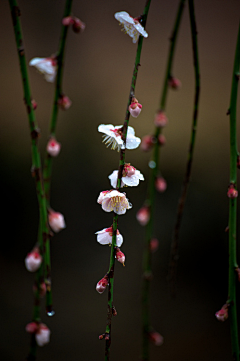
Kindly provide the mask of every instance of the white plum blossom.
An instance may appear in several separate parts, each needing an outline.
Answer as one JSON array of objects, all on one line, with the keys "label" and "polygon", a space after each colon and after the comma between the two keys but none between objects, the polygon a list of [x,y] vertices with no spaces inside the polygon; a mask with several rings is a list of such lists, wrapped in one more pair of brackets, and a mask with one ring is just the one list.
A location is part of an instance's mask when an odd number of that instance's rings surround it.
[{"label": "white plum blossom", "polygon": [[135,43],[138,41],[139,35],[141,35],[146,38],[148,37],[148,35],[146,31],[145,31],[143,27],[140,23],[138,19],[131,17],[127,12],[123,11],[119,12],[118,12],[114,14],[115,19],[119,21],[120,25],[122,25],[125,32],[126,33],[133,39],[132,42]]},{"label": "white plum blossom", "polygon": [[39,326],[39,328],[36,334],[35,333],[35,338],[37,343],[40,347],[45,345],[45,344],[49,343],[50,339],[50,333],[51,333],[49,329],[45,324],[41,323]]},{"label": "white plum blossom", "polygon": [[[144,181],[144,177],[139,170],[138,170],[129,164],[126,163],[123,170],[121,182],[121,188],[125,186],[138,186],[140,180]],[[118,174],[118,170],[115,170],[108,178],[110,179],[111,185],[112,187],[116,188],[117,186]]]},{"label": "white plum blossom", "polygon": [[112,191],[107,191],[101,192],[98,198],[97,202],[102,205],[102,209],[107,212],[115,211],[114,212],[119,215],[124,214],[125,214],[127,209],[131,209],[132,207],[125,195],[125,193],[122,193],[116,190],[110,190]]},{"label": "white plum blossom", "polygon": [[[111,146],[112,144],[111,149],[119,151],[121,149],[125,149],[125,145],[122,139],[122,137],[123,131],[122,133],[123,127],[121,126],[114,126],[111,124],[106,125],[102,124],[98,126],[98,131],[105,134],[104,135],[103,142],[106,143],[107,147]],[[135,149],[140,145],[141,141],[141,139],[137,137],[135,137],[135,132],[133,128],[134,127],[128,126],[126,141],[126,148],[129,149]]]},{"label": "white plum blossom", "polygon": [[55,58],[48,57],[50,58],[33,58],[29,63],[30,66],[34,66],[39,72],[43,74],[46,81],[51,82],[53,83],[55,79],[57,72],[57,62]]},{"label": "white plum blossom", "polygon": [[[112,240],[113,230],[112,226],[108,228],[105,228],[102,230],[95,233],[96,235],[97,233],[97,242],[101,244],[101,245],[112,244]],[[116,245],[120,248],[123,242],[123,237],[117,229],[116,241]]]},{"label": "white plum blossom", "polygon": [[49,224],[52,230],[57,233],[61,230],[65,228],[66,228],[66,226],[65,222],[64,217],[61,213],[57,212],[55,212],[52,210],[50,210],[49,213],[48,218]]}]

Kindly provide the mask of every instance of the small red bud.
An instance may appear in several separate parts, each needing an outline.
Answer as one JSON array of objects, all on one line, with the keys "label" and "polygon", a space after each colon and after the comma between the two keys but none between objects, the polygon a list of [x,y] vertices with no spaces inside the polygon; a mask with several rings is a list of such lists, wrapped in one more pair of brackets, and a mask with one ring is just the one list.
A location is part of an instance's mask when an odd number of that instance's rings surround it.
[{"label": "small red bud", "polygon": [[125,266],[124,261],[125,263],[125,256],[123,252],[122,253],[118,247],[118,249],[116,253],[116,257],[117,261],[123,264],[123,266]]},{"label": "small red bud", "polygon": [[223,305],[221,309],[215,313],[216,318],[220,321],[223,322],[228,319],[228,305],[226,304],[224,305]]},{"label": "small red bud", "polygon": [[150,214],[149,207],[145,206],[142,206],[144,207],[140,208],[136,215],[136,217],[138,221],[140,224],[140,225],[144,226],[148,223],[150,218]]},{"label": "small red bud", "polygon": [[149,247],[150,245],[150,250],[151,252],[155,252],[158,248],[159,244],[159,242],[157,238],[153,238],[150,240],[150,244]]},{"label": "small red bud", "polygon": [[159,110],[156,115],[154,121],[155,126],[159,128],[161,128],[165,127],[168,121],[168,120],[165,114],[162,110]]},{"label": "small red bud", "polygon": [[104,292],[107,287],[109,282],[108,281],[108,275],[106,275],[97,283],[96,288],[97,292],[101,294]]},{"label": "small red bud", "polygon": [[169,87],[175,90],[177,90],[181,87],[181,83],[179,79],[172,77],[171,76],[169,80],[168,84],[169,82]]},{"label": "small red bud", "polygon": [[163,177],[159,176],[156,178],[155,185],[155,186],[157,190],[158,191],[162,193],[163,192],[167,189],[167,183],[165,179]]},{"label": "small red bud", "polygon": [[155,138],[154,137],[150,135],[147,135],[143,137],[142,140],[140,147],[143,151],[147,151],[151,150],[155,142]]},{"label": "small red bud", "polygon": [[151,331],[150,333],[149,331],[149,336],[150,340],[155,344],[153,345],[160,346],[163,344],[163,338],[159,333],[155,331]]},{"label": "small red bud", "polygon": [[238,191],[235,189],[234,184],[230,184],[228,189],[227,196],[230,198],[237,198],[238,196]]}]

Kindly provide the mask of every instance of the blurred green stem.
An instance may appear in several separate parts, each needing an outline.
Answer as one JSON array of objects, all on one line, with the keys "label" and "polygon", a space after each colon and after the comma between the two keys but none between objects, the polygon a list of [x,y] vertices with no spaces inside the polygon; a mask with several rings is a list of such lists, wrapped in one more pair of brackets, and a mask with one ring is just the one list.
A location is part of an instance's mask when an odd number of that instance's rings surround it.
[{"label": "blurred green stem", "polygon": [[[146,227],[146,236],[145,247],[143,257],[143,268],[144,274],[142,294],[142,311],[143,333],[142,360],[145,361],[149,359],[149,336],[150,326],[149,303],[149,294],[151,275],[151,259],[150,242],[153,235],[153,216],[155,193],[155,182],[159,167],[159,143],[158,139],[161,132],[161,128],[156,127],[155,134],[155,141],[152,159],[153,168],[151,169],[148,190],[148,195],[145,204],[149,207],[150,217],[149,221]],[[166,102],[168,89],[168,85],[171,74],[174,55],[175,54],[176,42],[185,3],[185,0],[180,0],[177,14],[170,40],[170,45],[166,70],[162,93],[160,100],[160,110],[164,111],[166,106]]]},{"label": "blurred green stem", "polygon": [[[229,201],[229,286],[228,293],[229,315],[231,331],[232,350],[233,360],[235,361],[239,361],[239,343],[238,336],[237,313],[236,291],[237,273],[236,275],[237,262],[236,247],[237,225],[237,198],[230,198]],[[230,114],[230,184],[236,187],[237,181],[237,158],[238,154],[237,147],[237,132],[236,119],[237,97],[239,77],[240,59],[240,25],[239,27],[238,38],[236,48],[234,66],[233,70],[231,94],[229,114]]]},{"label": "blurred green stem", "polygon": [[177,215],[173,235],[171,246],[170,258],[169,269],[169,279],[172,297],[175,295],[176,272],[178,259],[179,239],[179,234],[187,192],[189,186],[191,173],[194,150],[196,133],[197,128],[198,110],[199,105],[200,85],[200,79],[199,64],[198,55],[197,36],[196,21],[195,19],[194,4],[193,0],[189,0],[189,12],[191,28],[192,42],[193,54],[193,58],[195,74],[195,88],[194,107],[192,124],[192,128],[189,147],[188,158],[185,175],[183,183],[180,197],[178,203]]},{"label": "blurred green stem", "polygon": [[[108,298],[108,302],[107,323],[105,335],[106,342],[105,351],[105,361],[109,361],[110,356],[111,336],[111,323],[113,312],[113,294],[114,272],[115,256],[116,238],[118,223],[118,215],[114,213],[113,222],[113,230],[111,250],[109,270],[108,276],[109,276]],[[129,121],[130,114],[129,110],[129,106],[134,96],[136,83],[140,61],[141,52],[142,48],[143,38],[141,35],[139,38],[137,50],[134,67],[130,90],[127,106],[125,119],[123,127],[123,133],[122,138],[126,147],[126,140]],[[125,164],[125,149],[121,149],[120,154],[119,166],[118,175],[117,185],[116,189],[119,190],[121,185],[121,181],[123,169]],[[141,17],[141,23],[144,28],[146,23],[151,0],[147,0],[145,6],[144,11]]]},{"label": "blurred green stem", "polygon": [[[50,137],[55,137],[56,133],[56,126],[59,106],[58,103],[59,100],[62,95],[62,86],[64,53],[67,34],[68,30],[68,26],[62,25],[60,40],[59,49],[56,55],[57,63],[57,71],[55,91],[50,127]],[[47,202],[48,207],[50,207],[50,188],[52,169],[52,157],[46,152],[44,164],[44,168],[43,172],[45,192],[46,196]],[[72,0],[66,0],[65,8],[63,18],[70,16],[72,3]]]}]

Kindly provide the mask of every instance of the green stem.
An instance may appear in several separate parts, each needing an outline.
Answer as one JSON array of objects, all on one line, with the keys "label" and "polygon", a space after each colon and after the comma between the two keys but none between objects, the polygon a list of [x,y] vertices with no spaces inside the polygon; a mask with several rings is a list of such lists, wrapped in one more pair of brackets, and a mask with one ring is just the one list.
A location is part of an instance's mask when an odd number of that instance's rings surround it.
[{"label": "green stem", "polygon": [[[20,65],[24,95],[24,99],[26,106],[30,128],[31,140],[32,164],[32,174],[35,180],[37,197],[39,206],[40,225],[39,236],[39,245],[43,259],[44,268],[46,273],[47,258],[47,254],[45,251],[49,242],[49,234],[47,216],[47,209],[42,177],[40,154],[38,148],[38,143],[39,131],[35,117],[35,115],[31,100],[31,95],[26,62],[25,53],[23,45],[22,32],[19,18],[20,14],[20,11],[16,0],[9,0],[16,42]],[[40,309],[38,305],[34,307],[34,319],[39,319]],[[50,271],[47,270],[48,277],[50,277]],[[34,346],[33,356],[36,351]]]},{"label": "green stem", "polygon": [[189,186],[192,167],[193,156],[194,152],[195,140],[197,127],[198,111],[199,104],[200,86],[200,76],[198,55],[197,36],[196,21],[195,19],[194,4],[193,0],[189,0],[189,11],[191,27],[192,42],[193,54],[193,58],[195,74],[195,88],[194,107],[192,125],[187,165],[184,179],[181,192],[178,203],[176,222],[175,224],[171,246],[170,258],[169,269],[169,280],[171,288],[171,293],[174,297],[175,293],[176,273],[178,257],[179,241],[179,234],[187,192]]},{"label": "green stem", "polygon": [[[228,295],[229,313],[231,333],[232,349],[233,361],[239,361],[239,346],[238,335],[237,314],[236,291],[236,284],[237,278],[236,274],[237,262],[236,248],[237,220],[237,198],[230,198],[229,201],[229,284]],[[236,120],[237,98],[239,76],[240,60],[240,25],[239,27],[238,37],[237,41],[234,65],[233,72],[230,105],[229,114],[230,112],[230,184],[236,186],[237,182],[237,158],[238,154],[237,147],[237,133]]]},{"label": "green stem", "polygon": [[[142,360],[147,361],[149,358],[149,336],[150,326],[149,303],[150,279],[151,281],[151,259],[150,242],[153,235],[153,217],[155,193],[155,181],[158,173],[160,152],[158,138],[161,133],[161,128],[156,127],[155,134],[155,142],[153,151],[152,162],[151,160],[152,165],[149,182],[148,191],[148,195],[145,203],[149,208],[150,217],[146,229],[146,236],[145,247],[143,257],[143,266],[144,276],[142,294],[142,311],[143,333]],[[166,107],[167,94],[168,90],[168,83],[171,76],[173,60],[175,52],[177,37],[184,8],[185,0],[180,0],[171,38],[166,71],[163,86],[162,94],[160,100],[159,110],[164,111]]]},{"label": "green stem", "polygon": [[[111,325],[113,310],[113,294],[114,272],[115,257],[116,237],[118,225],[118,215],[114,213],[113,222],[113,230],[111,250],[109,270],[108,276],[109,276],[108,298],[108,302],[107,323],[105,335],[106,342],[105,351],[105,361],[109,361],[110,354],[111,338]],[[134,67],[129,96],[127,106],[125,119],[123,127],[123,131],[122,138],[126,148],[126,140],[129,121],[130,116],[129,107],[131,101],[134,96],[136,83],[140,61],[143,39],[142,35],[139,38],[137,50]],[[120,154],[119,166],[118,175],[117,185],[116,189],[119,190],[121,185],[121,181],[123,169],[125,164],[125,149],[121,149]],[[141,17],[141,23],[144,28],[146,23],[151,0],[147,0],[145,6],[144,11]]]},{"label": "green stem", "polygon": [[[68,26],[62,25],[59,48],[56,55],[57,63],[57,71],[55,92],[50,127],[50,137],[55,137],[56,131],[56,127],[58,112],[59,107],[58,102],[62,94],[62,80],[63,76],[64,54],[65,46],[68,29]],[[52,157],[46,152],[44,164],[44,169],[43,174],[45,191],[47,202],[48,208],[50,205],[50,185],[52,170]],[[68,17],[71,12],[72,0],[66,0],[65,8],[63,18]]]}]

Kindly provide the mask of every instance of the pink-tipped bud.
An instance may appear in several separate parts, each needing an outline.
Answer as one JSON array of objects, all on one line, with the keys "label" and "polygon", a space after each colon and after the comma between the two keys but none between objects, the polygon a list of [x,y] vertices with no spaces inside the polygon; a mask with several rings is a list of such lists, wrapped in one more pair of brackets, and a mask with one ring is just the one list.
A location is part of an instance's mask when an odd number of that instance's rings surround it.
[{"label": "pink-tipped bud", "polygon": [[148,223],[150,216],[150,212],[148,207],[146,206],[142,206],[144,207],[140,208],[136,215],[136,217],[138,221],[140,224],[140,225],[144,226]]},{"label": "pink-tipped bud", "polygon": [[170,88],[176,90],[177,90],[181,87],[181,83],[179,79],[172,77],[171,76],[168,83]]},{"label": "pink-tipped bud", "polygon": [[160,146],[162,146],[166,144],[166,139],[164,135],[162,134],[161,133],[158,137],[158,141]]},{"label": "pink-tipped bud", "polygon": [[125,163],[122,175],[123,177],[127,176],[130,177],[134,175],[136,170],[136,168],[134,168],[134,167],[129,164],[131,163]]},{"label": "pink-tipped bud", "polygon": [[73,20],[74,20],[73,25],[72,27],[74,32],[79,33],[79,32],[83,32],[86,26],[82,21],[79,21],[81,20],[75,17]]},{"label": "pink-tipped bud", "polygon": [[163,343],[163,338],[159,333],[155,331],[151,331],[150,333],[149,331],[149,337],[150,341],[154,343],[154,345],[159,346],[161,346]]},{"label": "pink-tipped bud", "polygon": [[107,275],[105,276],[97,283],[96,288],[97,292],[101,294],[103,293],[108,285],[108,277]]},{"label": "pink-tipped bud", "polygon": [[[142,105],[140,103],[136,102],[132,102],[129,107],[129,111],[132,116],[132,117],[137,118],[140,113],[142,109]],[[136,100],[135,97],[134,99]]]},{"label": "pink-tipped bud", "polygon": [[65,26],[73,25],[74,24],[74,20],[72,16],[69,16],[62,19],[62,24]]},{"label": "pink-tipped bud", "polygon": [[31,102],[33,109],[36,110],[37,108],[37,102],[33,99],[32,98]]},{"label": "pink-tipped bud", "polygon": [[47,144],[47,152],[50,156],[55,157],[58,155],[61,149],[61,144],[57,142],[55,138],[51,137]]},{"label": "pink-tipped bud", "polygon": [[65,221],[63,216],[62,214],[58,212],[53,212],[55,211],[51,210],[49,212],[48,218],[49,224],[52,230],[57,233],[66,227]]},{"label": "pink-tipped bud", "polygon": [[70,108],[68,107],[70,107],[72,103],[70,99],[65,95],[63,95],[59,97],[58,103],[59,107],[63,110],[66,110]]},{"label": "pink-tipped bud", "polygon": [[118,249],[116,253],[116,257],[117,261],[123,264],[123,266],[125,266],[124,261],[125,263],[125,256],[123,252],[122,253],[118,247]]},{"label": "pink-tipped bud", "polygon": [[33,334],[37,332],[38,328],[38,324],[35,322],[30,322],[32,323],[28,323],[25,328],[25,329],[28,333]]},{"label": "pink-tipped bud", "polygon": [[39,252],[39,249],[37,248],[35,248],[32,252],[28,253],[27,257],[25,259],[25,265],[28,271],[33,272],[34,272],[39,269],[40,266],[42,262],[42,257]]},{"label": "pink-tipped bud", "polygon": [[143,137],[142,140],[140,147],[143,151],[147,151],[151,150],[155,142],[155,138],[154,137],[150,135],[147,135]]},{"label": "pink-tipped bud", "polygon": [[150,246],[149,244],[150,250],[151,252],[155,252],[158,248],[159,244],[159,242],[157,238],[152,238],[150,241]]},{"label": "pink-tipped bud", "polygon": [[112,310],[112,314],[113,316],[117,316],[117,312],[115,306],[113,306]]},{"label": "pink-tipped bud", "polygon": [[160,110],[161,111],[158,111],[155,117],[154,122],[154,123],[156,127],[161,128],[165,127],[168,121],[168,120],[164,112]]},{"label": "pink-tipped bud", "polygon": [[238,196],[238,192],[235,188],[233,184],[230,184],[228,189],[227,196],[230,198],[237,198]]},{"label": "pink-tipped bud", "polygon": [[[46,294],[46,286],[45,282],[42,282],[40,285],[39,290],[39,294],[42,299]],[[35,284],[33,287],[33,292],[36,292],[37,290],[37,288]]]},{"label": "pink-tipped bud", "polygon": [[167,183],[165,179],[163,177],[159,176],[158,176],[155,181],[155,186],[157,191],[162,193],[163,192],[167,189]]},{"label": "pink-tipped bud", "polygon": [[215,315],[217,319],[218,320],[222,322],[223,322],[228,319],[228,306],[226,303],[219,311],[215,313]]},{"label": "pink-tipped bud", "polygon": [[41,323],[40,325],[39,323],[39,327],[35,336],[36,341],[38,345],[39,346],[41,347],[48,343],[49,343],[50,339],[50,333],[51,333],[49,329],[45,324]]}]

